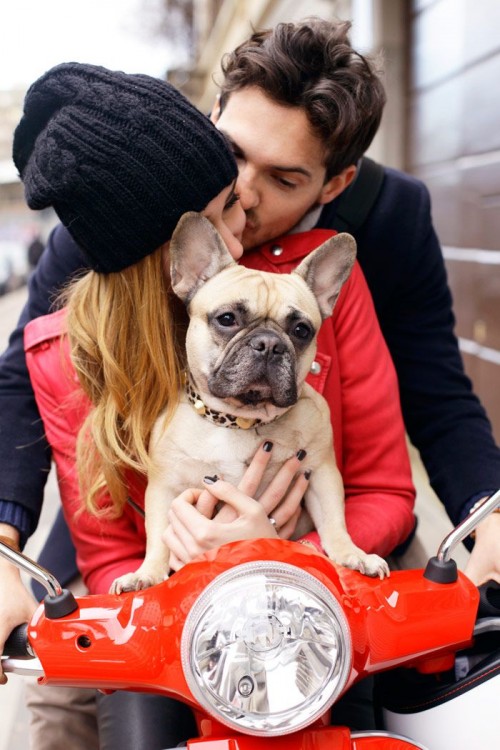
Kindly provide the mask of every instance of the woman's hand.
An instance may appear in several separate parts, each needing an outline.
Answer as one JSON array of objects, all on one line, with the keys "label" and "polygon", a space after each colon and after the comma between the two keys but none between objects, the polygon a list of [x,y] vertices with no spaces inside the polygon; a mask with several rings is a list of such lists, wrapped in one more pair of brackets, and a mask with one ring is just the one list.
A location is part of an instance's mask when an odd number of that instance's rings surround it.
[{"label": "woman's hand", "polygon": [[[163,537],[171,552],[170,567],[175,570],[207,550],[231,541],[263,537],[277,537],[288,538],[292,535],[301,511],[301,501],[308,485],[310,472],[301,470],[306,451],[299,451],[297,455],[287,460],[257,500],[253,499],[257,494],[263,475],[271,456],[272,444],[266,441],[256,453],[237,488],[226,482],[218,480],[210,486],[210,491],[193,489],[187,490],[173,501],[170,511],[170,524]],[[214,508],[221,501],[225,503],[212,520]]]},{"label": "woman's hand", "polygon": [[[29,621],[37,606],[37,602],[29,593],[22,581],[18,570],[12,564],[0,559],[0,653],[2,653],[6,639],[15,627]],[[0,665],[0,685],[7,683],[7,678],[3,673]]]},{"label": "woman's hand", "polygon": [[492,513],[479,524],[476,530],[475,544],[464,571],[469,578],[478,586],[489,580],[493,580],[500,583],[500,513]]}]

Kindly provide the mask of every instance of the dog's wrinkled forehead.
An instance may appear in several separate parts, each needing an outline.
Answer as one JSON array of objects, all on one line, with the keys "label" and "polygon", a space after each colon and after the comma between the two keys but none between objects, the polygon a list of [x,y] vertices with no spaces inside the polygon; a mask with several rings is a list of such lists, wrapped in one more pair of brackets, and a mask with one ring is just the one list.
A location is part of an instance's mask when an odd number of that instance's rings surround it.
[{"label": "dog's wrinkled forehead", "polygon": [[252,271],[236,264],[216,229],[204,216],[190,212],[182,217],[172,237],[169,248],[170,262],[170,277],[173,291],[188,307],[191,316],[202,303],[205,310],[243,295],[251,309],[259,309],[261,316],[274,316],[277,310],[285,304],[313,314],[313,308],[319,308],[320,318],[325,319],[331,315],[342,287],[349,276],[355,260],[356,250],[355,240],[349,235],[344,233],[330,238],[306,256],[291,274],[277,274],[261,271]]},{"label": "dog's wrinkled forehead", "polygon": [[315,327],[320,327],[321,315],[316,298],[303,279],[298,276],[282,275],[249,269],[236,265],[225,268],[200,287],[189,304],[189,312],[191,316],[201,315],[207,318],[225,308],[238,310],[246,315],[249,324],[255,320],[269,319],[281,323],[292,315],[307,316]]}]

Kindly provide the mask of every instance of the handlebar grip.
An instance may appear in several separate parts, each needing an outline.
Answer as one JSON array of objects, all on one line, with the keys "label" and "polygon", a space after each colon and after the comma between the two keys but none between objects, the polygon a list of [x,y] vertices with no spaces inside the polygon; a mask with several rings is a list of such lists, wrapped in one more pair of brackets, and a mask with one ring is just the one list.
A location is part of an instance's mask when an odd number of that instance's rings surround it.
[{"label": "handlebar grip", "polygon": [[479,588],[480,599],[478,613],[478,617],[500,617],[500,584],[493,580],[490,580],[478,587]]},{"label": "handlebar grip", "polygon": [[7,638],[4,647],[3,654],[12,658],[16,658],[28,656],[33,656],[30,646],[27,631],[29,624],[25,623],[16,627]]}]

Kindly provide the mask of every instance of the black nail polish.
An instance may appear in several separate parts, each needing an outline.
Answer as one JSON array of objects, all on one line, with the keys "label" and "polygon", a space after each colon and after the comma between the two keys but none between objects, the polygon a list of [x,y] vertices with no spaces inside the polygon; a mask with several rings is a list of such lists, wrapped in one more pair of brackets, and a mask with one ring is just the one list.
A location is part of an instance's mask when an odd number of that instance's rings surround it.
[{"label": "black nail polish", "polygon": [[308,481],[310,477],[312,472],[310,469],[309,469],[304,472],[304,476]]},{"label": "black nail polish", "polygon": [[300,449],[297,453],[296,456],[299,461],[301,461],[306,457],[307,453],[304,449]]},{"label": "black nail polish", "polygon": [[217,482],[218,480],[218,476],[216,475],[212,476],[206,476],[203,478],[203,482],[207,484],[213,484]]},{"label": "black nail polish", "polygon": [[266,441],[263,445],[263,449],[265,452],[269,452],[271,451],[273,447],[273,443],[270,441]]}]

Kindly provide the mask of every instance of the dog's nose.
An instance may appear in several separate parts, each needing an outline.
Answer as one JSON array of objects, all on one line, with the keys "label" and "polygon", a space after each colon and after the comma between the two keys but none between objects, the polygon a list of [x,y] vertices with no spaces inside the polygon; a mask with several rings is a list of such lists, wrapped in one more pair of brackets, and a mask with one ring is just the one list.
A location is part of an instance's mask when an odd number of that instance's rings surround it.
[{"label": "dog's nose", "polygon": [[282,355],[286,352],[286,347],[278,335],[272,332],[268,332],[264,333],[261,333],[251,338],[249,342],[250,347],[256,352],[263,355],[271,354],[276,355]]}]

